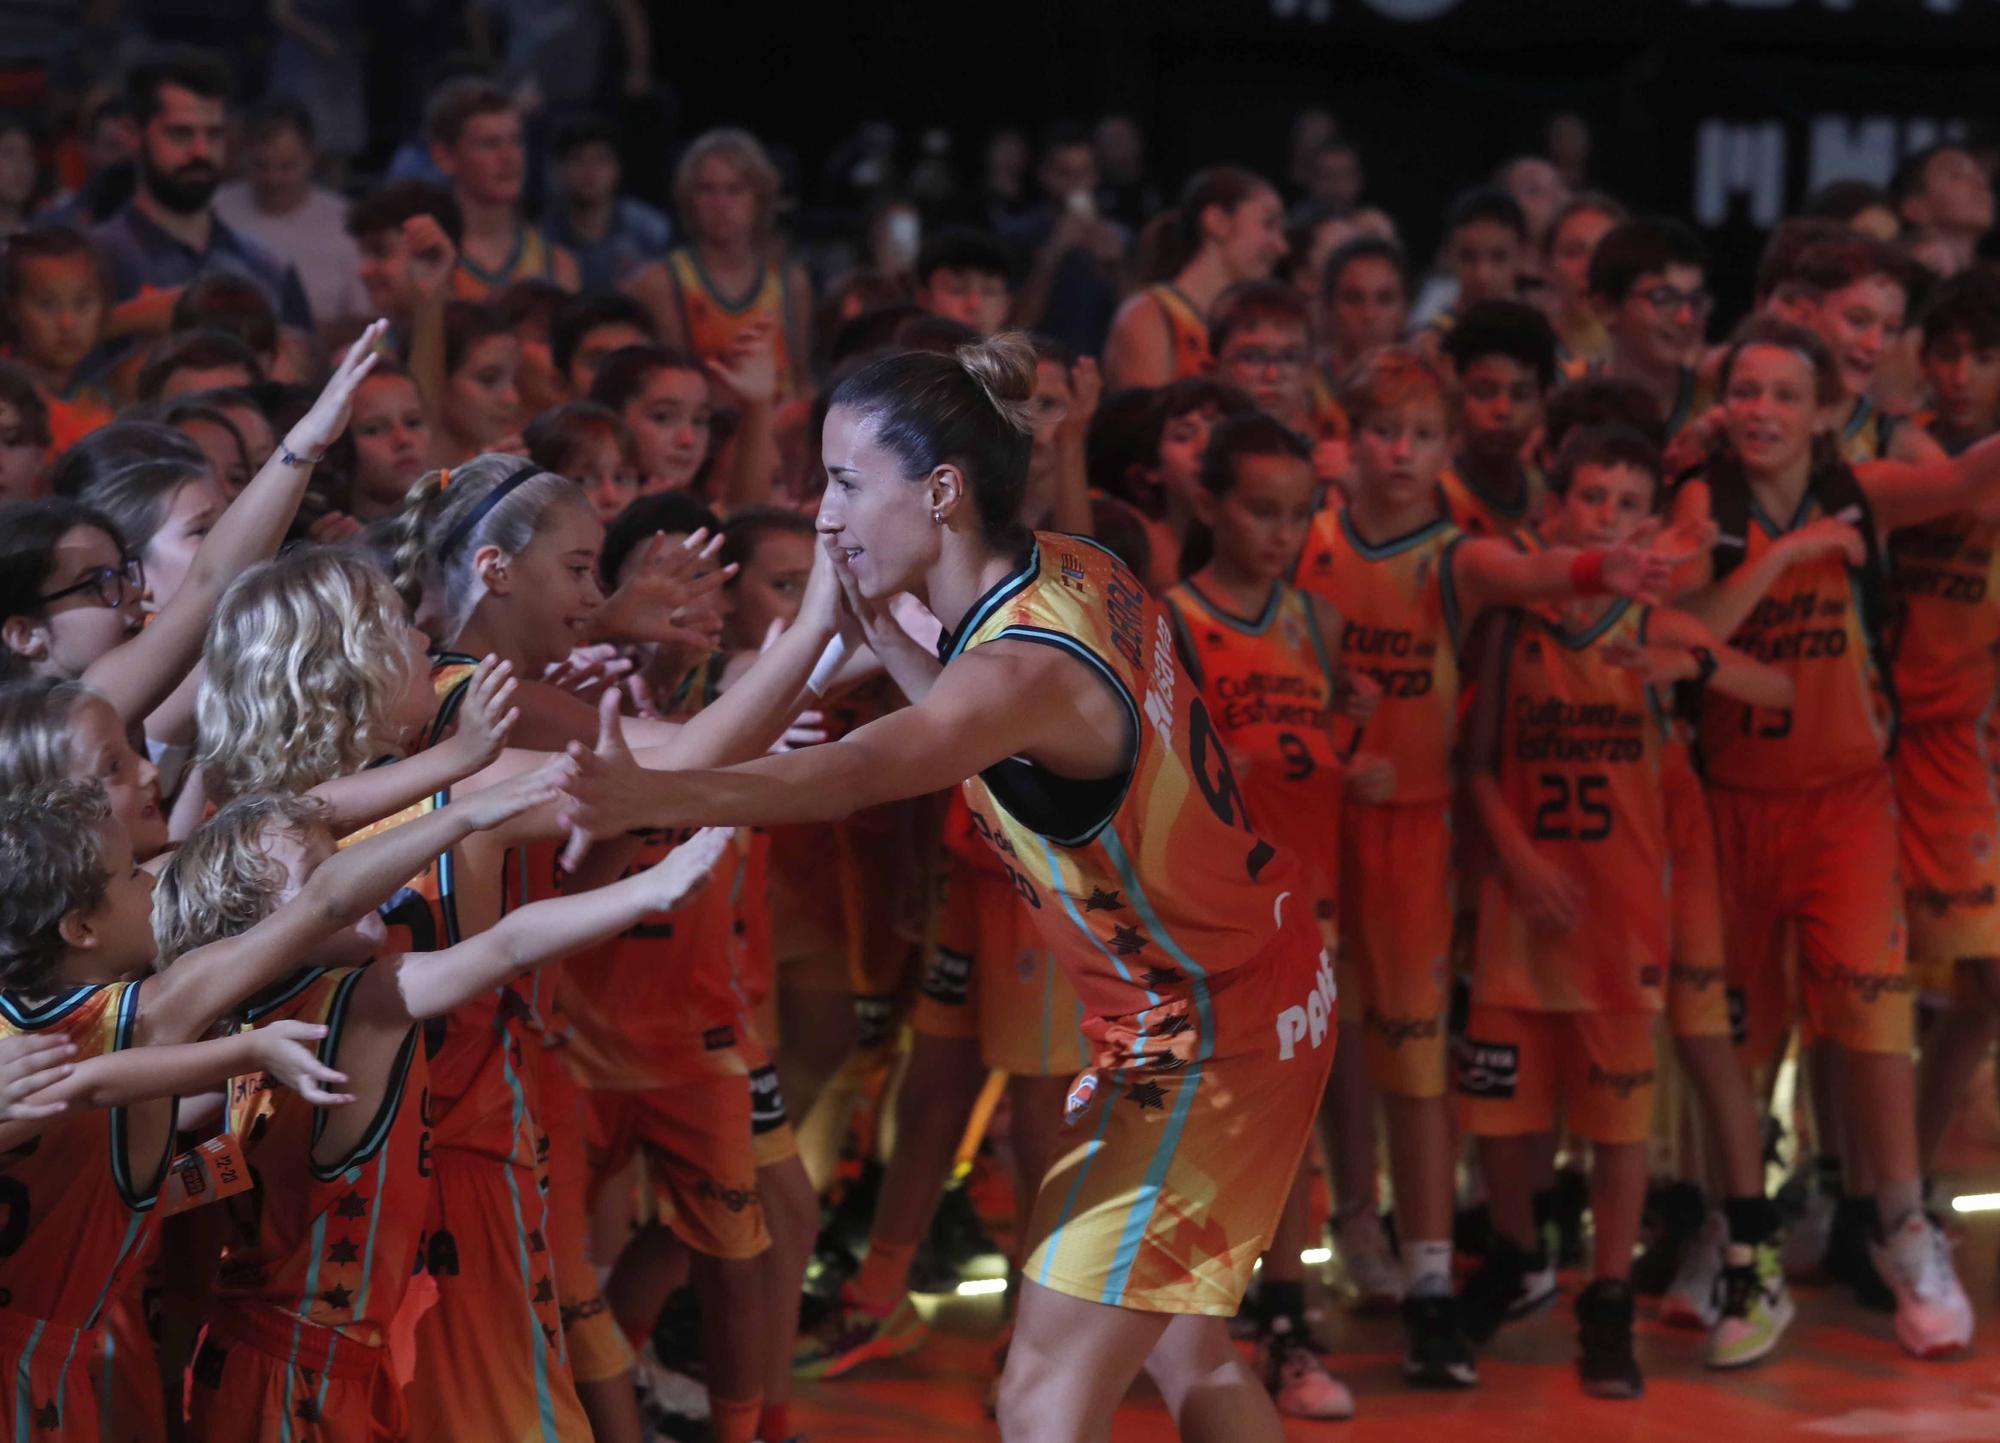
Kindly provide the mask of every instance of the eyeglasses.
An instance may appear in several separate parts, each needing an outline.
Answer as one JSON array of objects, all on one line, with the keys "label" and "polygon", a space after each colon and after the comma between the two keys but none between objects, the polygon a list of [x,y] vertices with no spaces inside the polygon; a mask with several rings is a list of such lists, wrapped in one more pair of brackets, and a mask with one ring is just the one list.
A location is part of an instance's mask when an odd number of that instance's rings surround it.
[{"label": "eyeglasses", "polygon": [[95,568],[74,584],[37,598],[38,603],[45,604],[88,590],[94,590],[100,605],[109,608],[116,608],[124,604],[128,591],[135,596],[143,593],[145,584],[142,561],[135,557],[127,557],[118,566]]},{"label": "eyeglasses", "polygon": [[1253,372],[1271,369],[1296,370],[1305,366],[1309,358],[1304,349],[1292,349],[1273,351],[1255,347],[1247,347],[1227,355],[1222,359],[1230,366]]},{"label": "eyeglasses", "polygon": [[1667,315],[1675,313],[1685,306],[1696,316],[1706,315],[1713,305],[1713,296],[1704,289],[1682,290],[1673,286],[1659,285],[1639,292],[1639,298],[1652,308]]}]

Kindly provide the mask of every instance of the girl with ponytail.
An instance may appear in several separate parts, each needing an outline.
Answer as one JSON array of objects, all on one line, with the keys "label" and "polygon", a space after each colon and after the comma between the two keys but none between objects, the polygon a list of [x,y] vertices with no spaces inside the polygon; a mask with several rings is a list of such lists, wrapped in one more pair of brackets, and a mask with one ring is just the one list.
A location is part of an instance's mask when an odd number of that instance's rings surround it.
[{"label": "girl with ponytail", "polygon": [[1236,283],[1268,278],[1286,251],[1282,204],[1274,188],[1253,173],[1233,167],[1219,167],[1196,174],[1188,183],[1164,243],[1170,281],[1149,286],[1126,301],[1114,319],[1105,352],[1106,387],[1157,386],[1206,371],[1209,358],[1208,313],[1216,298]]}]

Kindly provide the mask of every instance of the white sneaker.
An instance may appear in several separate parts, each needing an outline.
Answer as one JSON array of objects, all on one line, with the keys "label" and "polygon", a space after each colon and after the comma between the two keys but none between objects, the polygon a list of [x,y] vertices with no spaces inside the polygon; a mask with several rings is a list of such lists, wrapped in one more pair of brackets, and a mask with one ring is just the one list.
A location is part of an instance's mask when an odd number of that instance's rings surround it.
[{"label": "white sneaker", "polygon": [[1399,1309],[1404,1295],[1404,1274],[1390,1248],[1379,1219],[1371,1211],[1343,1219],[1335,1227],[1335,1250],[1345,1272],[1352,1295],[1349,1306],[1358,1313],[1390,1313]]},{"label": "white sneaker", "polygon": [[1895,1330],[1900,1343],[1909,1353],[1922,1358],[1943,1357],[1968,1347],[1973,1333],[1973,1311],[1951,1261],[1949,1245],[1941,1229],[1920,1211],[1913,1211],[1891,1232],[1884,1243],[1870,1245],[1876,1268],[1896,1296]]},{"label": "white sneaker", "polygon": [[1661,1299],[1659,1320],[1670,1325],[1707,1330],[1714,1328],[1719,1316],[1716,1285],[1724,1264],[1728,1233],[1726,1218],[1718,1211],[1710,1211],[1697,1235],[1685,1245],[1676,1274]]},{"label": "white sneaker", "polygon": [[707,1387],[696,1379],[664,1364],[658,1357],[649,1338],[635,1353],[635,1383],[641,1398],[642,1416],[661,1422],[669,1420],[707,1420],[711,1414]]},{"label": "white sneaker", "polygon": [[1786,1277],[1797,1280],[1817,1278],[1822,1271],[1835,1216],[1835,1199],[1814,1189],[1808,1196],[1805,1214],[1788,1227],[1781,1248],[1781,1261]]}]

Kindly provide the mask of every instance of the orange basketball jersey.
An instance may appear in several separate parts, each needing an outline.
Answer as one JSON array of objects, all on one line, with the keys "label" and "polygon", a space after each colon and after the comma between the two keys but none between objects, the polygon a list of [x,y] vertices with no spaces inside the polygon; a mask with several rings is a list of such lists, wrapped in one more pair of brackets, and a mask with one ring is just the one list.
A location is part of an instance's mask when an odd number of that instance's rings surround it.
[{"label": "orange basketball jersey", "polygon": [[[1841,557],[1831,556],[1788,567],[1730,639],[1730,644],[1791,675],[1795,686],[1795,706],[1784,710],[1756,709],[1710,689],[1703,692],[1699,717],[1700,746],[1705,776],[1713,784],[1757,790],[1803,790],[1823,786],[1880,766],[1893,732],[1895,705],[1877,663],[1855,578]],[[1752,504],[1744,539],[1743,564],[1751,564],[1787,530],[1795,529],[1820,512],[1818,502],[1809,494],[1788,526],[1782,528]]]},{"label": "orange basketball jersey", "polygon": [[[378,1112],[360,1145],[340,1163],[323,1167],[312,1155],[325,1120],[319,1109],[256,1074],[231,1083],[227,1127],[241,1139],[258,1181],[255,1190],[227,1202],[230,1228],[215,1286],[216,1304],[258,1303],[298,1321],[328,1329],[373,1348],[385,1346],[389,1327],[418,1265],[434,1186],[430,1158],[428,1071],[418,1028],[412,1026],[396,1059]],[[326,1025],[330,1030],[317,1049],[329,1066],[338,1058],[340,1040],[362,969],[306,970],[247,1012],[246,1021],[259,1026],[282,1018]]]},{"label": "orange basketball jersey", "polygon": [[790,284],[782,264],[766,261],[755,283],[742,295],[733,299],[721,295],[693,248],[683,247],[673,250],[666,260],[689,349],[701,360],[723,355],[746,328],[759,323],[774,327],[779,395],[789,395],[805,387],[803,339],[793,334]]},{"label": "orange basketball jersey", "polygon": [[1274,588],[1262,615],[1251,621],[1232,615],[1187,580],[1161,598],[1176,628],[1181,654],[1231,757],[1258,833],[1297,856],[1309,873],[1316,905],[1337,900],[1339,818],[1344,771],[1336,749],[1333,664],[1308,594],[1282,584]]},{"label": "orange basketball jersey", "polygon": [[1218,1000],[1235,973],[1289,946],[1308,960],[1316,949],[1297,864],[1256,833],[1216,725],[1177,656],[1168,615],[1113,554],[1084,538],[1041,532],[1021,566],[989,591],[939,647],[946,664],[975,647],[1003,640],[1055,647],[1096,672],[1124,703],[1135,740],[1129,777],[1057,784],[1019,758],[1003,762],[963,784],[976,826],[995,849],[1085,1006],[1084,1030],[1097,1047],[1099,1065],[1187,1063],[1268,1046],[1267,1036],[1217,1037]]},{"label": "orange basketball jersey", "polygon": [[1206,373],[1211,359],[1208,324],[1192,302],[1169,282],[1151,286],[1147,293],[1160,308],[1168,329],[1173,358],[1173,380]]},{"label": "orange basketball jersey", "polygon": [[1996,555],[2000,555],[2000,525],[1962,513],[1894,532],[1889,541],[1892,586],[1900,609],[1900,633],[1893,669],[1901,718],[1907,724],[1976,719],[1990,711],[2000,679],[2000,584],[1996,584]]},{"label": "orange basketball jersey", "polygon": [[1543,514],[1549,493],[1546,480],[1538,467],[1524,463],[1519,469],[1521,495],[1511,504],[1494,501],[1464,481],[1455,463],[1440,476],[1440,488],[1453,524],[1469,534],[1507,537],[1534,523]]},{"label": "orange basketball jersey", "polygon": [[1669,953],[1668,858],[1662,767],[1666,724],[1644,679],[1603,659],[1607,642],[1644,643],[1649,610],[1620,599],[1590,626],[1577,631],[1535,610],[1508,613],[1501,639],[1501,677],[1491,701],[1500,709],[1497,778],[1508,807],[1541,855],[1582,885],[1585,899],[1577,926],[1566,934],[1537,929],[1520,910],[1497,871],[1484,880],[1473,996],[1480,1005],[1535,1011],[1633,1011],[1659,1008]]},{"label": "orange basketball jersey", "polygon": [[1338,661],[1376,679],[1383,691],[1378,711],[1367,727],[1362,745],[1370,752],[1389,756],[1396,768],[1395,804],[1437,803],[1449,799],[1453,790],[1452,751],[1455,740],[1461,679],[1456,595],[1451,578],[1452,549],[1464,535],[1443,516],[1407,535],[1375,545],[1360,538],[1346,508],[1322,511],[1315,519],[1296,570],[1296,584],[1333,602],[1345,620]]},{"label": "orange basketball jersey", "polygon": [[[127,1110],[78,1108],[46,1122],[37,1137],[10,1153],[0,1180],[0,1196],[7,1204],[0,1228],[0,1285],[5,1311],[49,1324],[46,1344],[38,1340],[10,1358],[25,1376],[41,1346],[71,1348],[63,1332],[97,1327],[108,1304],[124,1294],[133,1281],[156,1222],[153,1207],[168,1161],[165,1152],[152,1169],[136,1177],[127,1168]],[[0,1035],[61,1035],[76,1047],[75,1063],[131,1047],[138,1020],[140,982],[75,987],[34,1004],[15,994],[0,992]],[[81,1380],[89,1350],[77,1351],[75,1377]]]}]

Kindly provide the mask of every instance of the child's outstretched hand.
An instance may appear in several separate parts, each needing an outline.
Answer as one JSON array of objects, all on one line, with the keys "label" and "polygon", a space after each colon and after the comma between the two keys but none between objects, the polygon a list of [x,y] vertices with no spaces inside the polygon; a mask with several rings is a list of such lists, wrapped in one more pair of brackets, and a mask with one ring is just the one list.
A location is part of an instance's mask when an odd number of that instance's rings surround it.
[{"label": "child's outstretched hand", "polygon": [[468,771],[476,771],[492,763],[505,748],[508,737],[520,716],[520,709],[509,705],[517,688],[511,663],[490,654],[481,660],[470,679],[468,691],[453,739],[460,744],[471,764]]},{"label": "child's outstretched hand", "polygon": [[39,1121],[65,1112],[68,1103],[59,1101],[37,1103],[31,1100],[36,1094],[71,1075],[76,1048],[67,1038],[26,1033],[0,1038],[0,1122]]},{"label": "child's outstretched hand", "polygon": [[261,1071],[317,1107],[342,1106],[355,1100],[352,1094],[327,1090],[347,1083],[347,1076],[323,1064],[309,1046],[327,1036],[327,1026],[281,1019],[250,1031],[251,1045]]},{"label": "child's outstretched hand", "polygon": [[733,833],[733,829],[712,827],[699,830],[687,841],[676,847],[648,871],[648,889],[654,893],[654,910],[669,911],[683,905],[706,885]]}]

